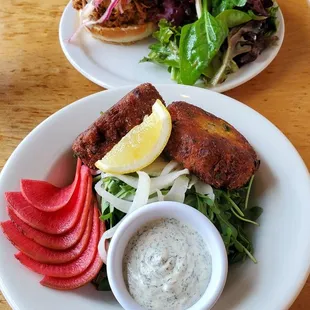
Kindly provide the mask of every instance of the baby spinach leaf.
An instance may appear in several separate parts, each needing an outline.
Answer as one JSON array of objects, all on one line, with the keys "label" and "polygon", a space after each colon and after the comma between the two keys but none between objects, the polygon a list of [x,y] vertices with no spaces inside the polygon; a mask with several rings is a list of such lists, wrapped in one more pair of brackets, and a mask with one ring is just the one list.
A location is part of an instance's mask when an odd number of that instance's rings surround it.
[{"label": "baby spinach leaf", "polygon": [[222,21],[216,19],[207,11],[207,1],[203,1],[203,9],[201,18],[195,22],[195,23],[183,26],[181,32],[180,47],[180,82],[189,85],[193,85],[200,77],[204,71],[209,65],[214,57],[218,52],[223,42],[227,36],[228,32],[226,25],[222,23]]},{"label": "baby spinach leaf", "polygon": [[226,10],[231,9],[235,7],[242,7],[246,5],[247,0],[212,0],[212,15],[215,16]]},{"label": "baby spinach leaf", "polygon": [[229,28],[232,28],[238,26],[247,22],[251,20],[252,18],[248,13],[238,10],[233,9],[229,9],[222,12],[218,15],[216,17],[217,20],[219,20]]},{"label": "baby spinach leaf", "polygon": [[253,20],[264,20],[268,17],[260,15],[256,15],[251,9],[250,11],[249,9],[248,14]]}]

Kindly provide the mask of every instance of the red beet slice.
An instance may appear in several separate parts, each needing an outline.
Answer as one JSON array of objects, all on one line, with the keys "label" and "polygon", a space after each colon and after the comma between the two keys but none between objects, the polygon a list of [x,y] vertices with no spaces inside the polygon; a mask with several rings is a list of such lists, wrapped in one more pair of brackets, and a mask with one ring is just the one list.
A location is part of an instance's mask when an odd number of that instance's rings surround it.
[{"label": "red beet slice", "polygon": [[13,209],[7,208],[8,214],[12,221],[17,225],[18,229],[22,231],[25,236],[39,244],[48,248],[56,250],[64,250],[69,248],[76,244],[80,240],[83,233],[85,229],[92,200],[92,185],[89,181],[88,186],[88,190],[84,206],[81,217],[74,228],[67,233],[62,235],[53,235],[45,233],[33,228],[21,220],[15,213]]},{"label": "red beet slice", "polygon": [[79,242],[75,246],[70,249],[63,251],[52,250],[42,246],[38,244],[32,240],[24,236],[18,229],[15,224],[11,221],[7,221],[0,224],[2,228],[3,232],[9,241],[17,248],[22,252],[36,261],[42,263],[57,264],[66,263],[74,260],[78,258],[82,253],[85,249],[88,244],[92,227],[92,223],[93,217],[92,215],[93,211],[91,211],[83,236]]},{"label": "red beet slice", "polygon": [[63,290],[72,290],[80,287],[88,283],[93,280],[100,270],[102,266],[103,263],[98,253],[97,252],[94,262],[87,268],[85,272],[80,275],[74,277],[66,278],[61,278],[45,276],[40,282],[43,285],[54,289]]},{"label": "red beet slice", "polygon": [[75,189],[78,182],[80,172],[81,164],[81,160],[78,158],[75,176],[73,183],[66,187],[62,188],[57,187],[45,181],[24,179],[21,180],[21,190],[22,194],[27,201],[32,205],[40,210],[47,212],[53,212],[58,210],[65,206],[69,201],[73,194]]},{"label": "red beet slice", "polygon": [[63,278],[67,278],[75,276],[80,274],[84,272],[88,267],[94,259],[97,251],[97,247],[99,239],[99,216],[98,209],[94,208],[93,225],[90,239],[87,247],[80,257],[73,261],[68,263],[56,265],[46,264],[40,263],[30,258],[26,255],[20,252],[14,256],[24,265],[33,271],[37,273],[49,276]]},{"label": "red beet slice", "polygon": [[[101,268],[103,263],[99,255],[98,250],[95,257],[95,258],[91,265],[87,268],[85,272],[77,276],[69,278],[61,278],[45,276],[40,282],[43,285],[54,289],[63,290],[72,290],[80,287],[88,283],[96,277]],[[102,235],[105,230],[104,222],[101,221],[100,236]]]},{"label": "red beet slice", "polygon": [[89,170],[86,166],[81,166],[81,172],[80,183],[77,187],[71,199],[65,207],[55,212],[46,212],[39,210],[28,203],[24,198],[20,192],[6,192],[5,196],[8,203],[8,207],[13,209],[16,215],[22,220],[32,227],[49,234],[61,234],[67,232],[74,227],[81,215],[87,192],[89,184],[92,180]]}]

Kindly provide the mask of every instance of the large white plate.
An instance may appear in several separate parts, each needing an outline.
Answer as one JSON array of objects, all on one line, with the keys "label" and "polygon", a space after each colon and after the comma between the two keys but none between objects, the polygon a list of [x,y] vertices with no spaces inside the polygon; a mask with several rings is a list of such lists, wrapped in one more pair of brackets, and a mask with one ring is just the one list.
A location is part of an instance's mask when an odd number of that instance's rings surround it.
[{"label": "large white plate", "polygon": [[[77,29],[79,23],[79,19],[77,11],[73,9],[71,2],[65,8],[60,22],[59,31],[59,37],[61,46],[66,57],[75,68],[88,79],[97,84],[105,88],[112,88],[146,82],[159,83],[176,84],[171,79],[166,67],[150,63],[138,63],[142,58],[148,55],[148,46],[154,40],[151,38],[144,40],[133,45],[127,46],[108,44],[95,39],[85,30],[82,30],[75,42],[70,44],[67,41]],[[235,74],[231,74],[225,82],[213,88],[214,91],[223,92],[236,87],[248,81],[257,75],[267,67],[277,55],[279,51],[283,41],[285,29],[283,15],[279,9],[278,15],[279,23],[279,27],[277,35],[279,39],[276,45],[267,49],[260,55],[256,61],[245,66],[239,70]]]},{"label": "large white plate", "polygon": [[[157,88],[167,103],[177,100],[185,100],[203,108],[226,120],[236,127],[246,137],[256,150],[261,160],[261,166],[254,183],[254,203],[264,208],[264,213],[260,219],[261,227],[255,228],[253,237],[256,257],[260,263],[256,265],[250,261],[230,267],[228,282],[223,294],[214,309],[219,310],[280,310],[287,309],[301,289],[309,273],[310,257],[310,210],[309,206],[310,188],[309,174],[302,160],[292,145],[278,129],[258,113],[233,99],[217,93],[198,88],[174,85],[158,85]],[[115,103],[133,87],[126,87],[98,93],[80,100],[55,113],[36,128],[25,138],[10,157],[0,176],[0,222],[8,218],[5,208],[4,191],[19,190],[19,180],[23,178],[48,179],[61,186],[68,181],[68,172],[72,173],[73,163],[71,145],[76,136],[85,129],[103,112]],[[13,256],[16,250],[0,232],[0,286],[8,301],[15,310],[52,310],[56,309],[95,310],[111,310],[120,308],[111,293],[96,292],[91,284],[81,289],[69,292],[60,292],[40,286],[39,281],[41,277],[23,267]]]}]

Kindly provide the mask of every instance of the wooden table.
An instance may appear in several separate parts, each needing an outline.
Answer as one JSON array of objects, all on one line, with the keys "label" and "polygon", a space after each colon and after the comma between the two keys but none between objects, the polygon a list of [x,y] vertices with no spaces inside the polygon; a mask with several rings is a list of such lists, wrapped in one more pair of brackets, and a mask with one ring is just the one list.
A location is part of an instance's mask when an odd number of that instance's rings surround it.
[{"label": "wooden table", "polygon": [[[9,156],[19,143],[33,128],[50,115],[73,101],[103,89],[86,79],[69,64],[62,52],[58,42],[58,26],[61,14],[66,4],[64,0],[11,0],[1,1],[0,12],[0,152],[0,168],[2,168]],[[291,141],[300,153],[309,169],[310,165],[310,7],[306,0],[279,0],[286,22],[286,35],[283,47],[274,62],[260,75],[244,85],[228,92],[228,95],[245,103],[262,114],[274,123]],[[310,309],[310,279],[290,310]],[[0,310],[6,310],[11,309],[0,292]]]}]

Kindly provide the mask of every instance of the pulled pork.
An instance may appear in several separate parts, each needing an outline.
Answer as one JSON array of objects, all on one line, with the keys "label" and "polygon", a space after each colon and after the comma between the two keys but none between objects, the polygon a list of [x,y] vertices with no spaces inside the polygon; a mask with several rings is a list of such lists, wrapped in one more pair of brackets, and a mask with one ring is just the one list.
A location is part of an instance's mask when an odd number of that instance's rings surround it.
[{"label": "pulled pork", "polygon": [[[121,12],[119,8],[115,8],[112,12],[111,17],[100,25],[107,27],[125,27],[133,25],[140,25],[145,23],[151,21],[154,14],[158,13],[159,9],[157,1],[149,0],[133,0],[129,2],[129,4],[127,0],[122,0],[121,4],[123,12]],[[110,3],[110,0],[105,0],[101,2],[98,8],[95,9],[90,16],[90,19],[97,20],[103,15]],[[73,7],[78,10],[82,9],[87,3],[86,0],[73,0]]]},{"label": "pulled pork", "polygon": [[[158,23],[160,19],[166,19],[174,25],[177,26],[189,23],[197,19],[194,0],[130,0],[132,1],[125,0],[121,0],[120,5],[113,10],[110,19],[100,24],[105,27],[127,27],[127,26],[144,24],[150,22]],[[90,17],[94,20],[98,20],[104,13],[112,0],[103,0],[99,6],[92,13]],[[87,4],[86,0],[73,0],[73,7],[78,10],[82,9]]]},{"label": "pulled pork", "polygon": [[73,0],[72,3],[73,8],[77,10],[81,10],[87,3],[87,1],[85,0]]}]

